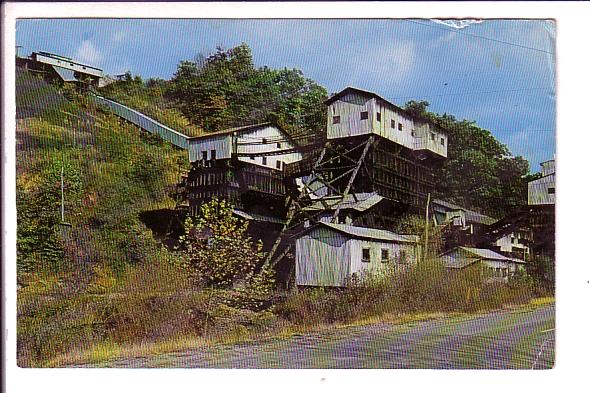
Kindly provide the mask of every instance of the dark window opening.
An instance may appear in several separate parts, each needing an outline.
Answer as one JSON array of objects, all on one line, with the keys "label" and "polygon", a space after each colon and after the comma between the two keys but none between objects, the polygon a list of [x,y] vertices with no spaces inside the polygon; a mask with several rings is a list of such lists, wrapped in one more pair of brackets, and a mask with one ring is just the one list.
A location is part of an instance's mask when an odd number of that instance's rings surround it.
[{"label": "dark window opening", "polygon": [[262,144],[267,144],[267,139],[265,138],[262,139]]},{"label": "dark window opening", "polygon": [[440,141],[442,142],[440,142],[443,147],[445,145],[445,141],[444,138],[440,138],[442,139]]},{"label": "dark window opening", "polygon": [[377,122],[381,122],[381,113],[379,112],[376,113],[376,118]]},{"label": "dark window opening", "polygon": [[281,161],[277,161],[276,164],[276,168],[280,170],[281,168]]},{"label": "dark window opening", "polygon": [[216,150],[214,149],[212,150],[211,151],[211,160],[216,160]]},{"label": "dark window opening", "polygon": [[252,160],[255,160],[255,156],[250,156],[251,161]]},{"label": "dark window opening", "polygon": [[391,122],[391,128],[394,129],[395,129],[395,120],[392,119]]},{"label": "dark window opening", "polygon": [[368,248],[363,248],[362,251],[362,257],[361,262],[368,263],[370,262],[370,249]]},{"label": "dark window opening", "polygon": [[207,151],[202,151],[202,159],[203,161],[207,161]]},{"label": "dark window opening", "polygon": [[402,124],[400,123],[398,123],[398,130],[401,131],[402,131]]},{"label": "dark window opening", "polygon": [[555,194],[555,187],[549,187],[548,189],[548,193],[551,194]]},{"label": "dark window opening", "polygon": [[281,143],[277,143],[277,148],[281,149],[279,148],[281,148]]},{"label": "dark window opening", "polygon": [[262,164],[265,165],[267,164],[267,157],[263,156],[262,159]]},{"label": "dark window opening", "polygon": [[340,116],[333,116],[333,124],[339,124],[340,122]]},{"label": "dark window opening", "polygon": [[389,262],[389,249],[381,249],[381,261],[382,263],[386,263]]},{"label": "dark window opening", "polygon": [[431,133],[430,137],[431,135],[431,140],[434,141],[435,141],[435,135],[436,134],[432,133]]},{"label": "dark window opening", "polygon": [[364,111],[360,113],[360,119],[363,120],[369,119],[368,118],[368,111]]}]

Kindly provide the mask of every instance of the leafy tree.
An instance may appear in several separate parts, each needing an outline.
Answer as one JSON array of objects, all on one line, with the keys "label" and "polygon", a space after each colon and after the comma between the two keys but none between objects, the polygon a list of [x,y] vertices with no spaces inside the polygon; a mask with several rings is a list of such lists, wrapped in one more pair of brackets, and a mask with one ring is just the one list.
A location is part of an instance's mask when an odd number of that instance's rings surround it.
[{"label": "leafy tree", "polygon": [[198,216],[193,219],[189,217],[185,223],[185,234],[181,240],[186,247],[187,263],[196,278],[206,286],[215,286],[229,288],[248,277],[262,260],[263,256],[261,243],[255,244],[251,238],[246,235],[247,223],[233,215],[233,210],[230,204],[224,200],[213,199],[210,203],[202,205]]},{"label": "leafy tree", "polygon": [[477,126],[475,122],[466,120],[459,121],[453,115],[445,114],[441,115],[427,111],[429,105],[428,101],[408,101],[405,107],[412,115],[430,121],[448,133],[448,158],[436,171],[436,190],[437,196],[475,210],[501,217],[526,203],[527,186],[529,167],[528,163],[522,156],[513,157],[508,148],[497,140],[490,132]]},{"label": "leafy tree", "polygon": [[319,133],[325,123],[325,112],[322,103],[327,97],[326,90],[309,79],[305,78],[300,70],[288,69],[275,70],[267,67],[258,68],[254,65],[251,50],[245,43],[231,49],[217,48],[216,52],[206,58],[180,62],[167,91],[167,96],[176,102],[182,113],[196,125],[208,131],[214,131],[226,128],[260,122],[270,121],[285,128],[291,135],[298,136]]}]

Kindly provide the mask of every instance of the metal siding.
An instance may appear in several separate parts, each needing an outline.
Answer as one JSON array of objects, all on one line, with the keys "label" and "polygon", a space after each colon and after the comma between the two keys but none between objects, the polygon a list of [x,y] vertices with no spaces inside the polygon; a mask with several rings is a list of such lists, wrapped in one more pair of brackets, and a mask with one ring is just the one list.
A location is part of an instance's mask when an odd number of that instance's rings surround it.
[{"label": "metal siding", "polygon": [[100,96],[94,95],[90,96],[98,103],[106,106],[116,115],[123,118],[148,132],[159,135],[163,139],[171,143],[180,148],[187,149],[188,145],[187,136],[166,126],[147,116],[126,106]]},{"label": "metal siding", "polygon": [[555,204],[555,194],[549,194],[549,188],[555,188],[555,174],[551,174],[542,178],[528,183],[528,205],[534,205]]},{"label": "metal siding", "polygon": [[63,59],[57,59],[37,53],[35,55],[35,60],[39,62],[43,63],[73,70],[90,75],[98,77],[104,77],[104,72],[94,67],[80,64],[72,60],[70,61]]},{"label": "metal siding", "polygon": [[[272,126],[268,126],[263,128],[258,129],[245,133],[240,133],[237,140],[238,146],[238,153],[251,153],[255,155],[257,159],[253,160],[249,157],[239,157],[239,160],[245,162],[274,169],[277,169],[277,161],[281,161],[283,165],[302,160],[302,154],[298,152],[266,156],[267,160],[267,164],[263,166],[261,156],[258,154],[264,153],[268,153],[295,148],[291,142],[287,140],[287,136],[283,132],[277,128]],[[261,145],[263,138],[268,139],[269,143]],[[281,147],[278,149],[276,141],[280,141]],[[248,145],[247,143],[253,143]]]},{"label": "metal siding", "polygon": [[211,151],[216,149],[216,159],[227,159],[231,158],[232,148],[232,135],[226,135],[212,136],[208,138],[202,138],[189,140],[188,145],[190,163],[191,162],[197,161],[202,159],[202,151],[207,151],[207,156],[208,160],[211,159]]},{"label": "metal siding", "polygon": [[[372,121],[374,114],[375,99],[368,99],[360,95],[354,94],[350,94],[331,104],[329,110],[327,130],[327,139],[333,139],[371,133],[372,131]],[[368,111],[368,119],[364,120],[360,120],[360,113],[364,111]],[[333,116],[340,116],[340,124],[333,124]]]},{"label": "metal siding", "polygon": [[349,273],[349,266],[350,256],[346,238],[340,234],[323,228],[318,228],[313,230],[307,235],[296,240],[296,285],[323,286],[343,286]]}]

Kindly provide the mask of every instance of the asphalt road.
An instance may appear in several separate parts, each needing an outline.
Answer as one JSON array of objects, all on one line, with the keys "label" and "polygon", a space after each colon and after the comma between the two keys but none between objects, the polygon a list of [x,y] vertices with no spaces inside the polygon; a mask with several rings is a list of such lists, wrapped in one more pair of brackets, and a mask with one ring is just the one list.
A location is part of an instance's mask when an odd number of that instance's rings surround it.
[{"label": "asphalt road", "polygon": [[377,324],[336,329],[325,332],[237,345],[221,345],[209,348],[149,357],[128,358],[92,365],[96,367],[114,367],[137,368],[149,367],[170,368],[412,368],[445,369],[545,369],[553,368],[555,340],[554,336],[555,314],[554,304],[530,310],[504,311],[469,317],[444,318],[417,323],[401,324]]}]

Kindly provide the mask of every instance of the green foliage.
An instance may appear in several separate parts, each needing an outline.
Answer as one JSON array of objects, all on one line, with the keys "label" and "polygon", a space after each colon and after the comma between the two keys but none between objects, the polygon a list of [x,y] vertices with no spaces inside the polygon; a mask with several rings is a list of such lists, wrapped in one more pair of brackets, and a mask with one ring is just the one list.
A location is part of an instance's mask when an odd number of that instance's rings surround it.
[{"label": "green foliage", "polygon": [[519,156],[513,157],[507,147],[499,142],[490,132],[477,126],[475,122],[464,120],[459,121],[454,116],[446,114],[441,115],[427,111],[429,104],[425,101],[409,101],[404,108],[414,115],[423,119],[429,120],[448,133],[448,158],[436,174],[437,183],[436,188],[439,197],[456,203],[460,205],[492,215],[501,217],[526,203],[527,193],[527,175],[529,171],[528,161]]},{"label": "green foliage", "polygon": [[254,270],[263,258],[262,243],[255,244],[246,234],[247,222],[234,216],[232,206],[225,200],[212,199],[212,201],[201,206],[199,213],[195,219],[187,218],[185,225],[185,234],[181,240],[186,248],[188,268],[194,272],[195,278],[206,286],[215,286],[229,288],[251,276]]},{"label": "green foliage", "polygon": [[325,112],[322,103],[327,97],[326,90],[309,79],[305,78],[300,70],[292,69],[273,70],[267,67],[258,68],[254,66],[251,50],[245,43],[234,48],[226,50],[220,48],[208,58],[195,61],[181,61],[167,91],[167,95],[176,102],[183,114],[195,124],[207,131],[216,131],[221,129],[267,121],[271,121],[285,128],[288,133],[294,136],[319,133],[325,123]]}]

